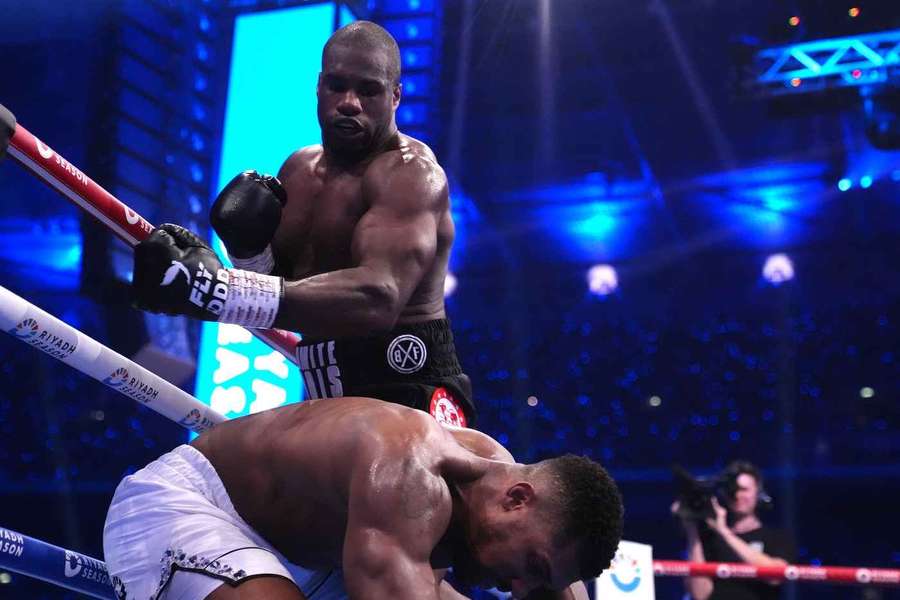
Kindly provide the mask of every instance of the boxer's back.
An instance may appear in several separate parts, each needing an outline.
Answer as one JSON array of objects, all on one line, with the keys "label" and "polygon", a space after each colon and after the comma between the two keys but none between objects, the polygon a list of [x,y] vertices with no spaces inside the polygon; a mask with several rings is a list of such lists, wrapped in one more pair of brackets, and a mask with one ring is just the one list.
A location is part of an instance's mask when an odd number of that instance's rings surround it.
[{"label": "boxer's back", "polygon": [[[193,445],[207,457],[216,469],[238,513],[257,531],[291,560],[306,567],[324,568],[339,565],[347,520],[350,481],[360,466],[371,460],[373,445],[385,456],[406,457],[415,461],[415,468],[435,474],[434,480],[440,480],[437,467],[447,450],[447,435],[429,415],[403,407],[368,399],[343,398],[336,400],[314,400],[269,411],[222,424],[195,440]],[[458,446],[450,452],[459,452]]]}]

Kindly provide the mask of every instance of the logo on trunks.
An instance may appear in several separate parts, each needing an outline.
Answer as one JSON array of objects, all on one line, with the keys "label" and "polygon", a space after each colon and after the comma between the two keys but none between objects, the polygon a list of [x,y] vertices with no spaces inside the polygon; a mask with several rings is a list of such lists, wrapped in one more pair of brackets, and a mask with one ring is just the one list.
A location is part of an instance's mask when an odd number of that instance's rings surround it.
[{"label": "logo on trunks", "polygon": [[418,371],[424,366],[427,356],[427,351],[425,343],[419,338],[413,335],[405,334],[397,337],[389,344],[387,351],[387,360],[391,368],[400,373],[405,374],[410,374]]},{"label": "logo on trunks", "polygon": [[35,319],[29,318],[17,324],[13,329],[9,330],[9,333],[19,339],[26,340],[36,335],[39,327]]},{"label": "logo on trunks", "polygon": [[297,345],[297,356],[307,392],[307,397],[312,399],[321,398],[333,398],[343,396],[342,374],[335,357],[335,343],[334,340],[307,345]]},{"label": "logo on trunks", "polygon": [[110,579],[105,565],[101,562],[91,558],[71,552],[66,549],[64,571],[65,577],[69,578],[80,576],[80,578],[105,584],[110,586]]},{"label": "logo on trunks", "polygon": [[432,395],[429,411],[436,421],[442,424],[463,427],[467,427],[467,421],[464,412],[459,404],[450,392],[445,387],[437,387]]},{"label": "logo on trunks", "polygon": [[103,383],[134,399],[144,403],[148,403],[156,398],[159,393],[158,389],[144,382],[136,376],[130,376],[129,371],[124,367],[120,367],[103,379]]}]

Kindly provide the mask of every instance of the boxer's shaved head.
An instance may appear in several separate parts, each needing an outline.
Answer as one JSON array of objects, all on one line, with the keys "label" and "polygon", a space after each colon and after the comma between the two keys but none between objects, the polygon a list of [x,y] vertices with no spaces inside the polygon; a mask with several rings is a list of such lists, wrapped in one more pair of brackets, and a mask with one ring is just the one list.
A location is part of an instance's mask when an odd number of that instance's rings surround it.
[{"label": "boxer's shaved head", "polygon": [[401,69],[399,48],[397,43],[390,33],[382,27],[370,21],[356,21],[337,30],[329,39],[323,51],[323,67],[336,47],[341,46],[350,46],[371,53],[377,53],[381,55],[386,77],[392,84],[397,85],[400,80]]}]

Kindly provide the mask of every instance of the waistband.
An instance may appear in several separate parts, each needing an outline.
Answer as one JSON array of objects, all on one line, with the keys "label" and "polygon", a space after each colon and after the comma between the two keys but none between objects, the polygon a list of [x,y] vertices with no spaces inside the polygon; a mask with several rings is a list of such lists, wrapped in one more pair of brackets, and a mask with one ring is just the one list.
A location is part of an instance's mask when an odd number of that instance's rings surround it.
[{"label": "waistband", "polygon": [[233,516],[238,516],[222,482],[213,466],[201,452],[192,446],[186,444],[182,444],[145,466],[141,471],[160,477],[171,483],[180,485],[193,490],[201,494],[222,510]]},{"label": "waistband", "polygon": [[397,325],[390,333],[362,337],[327,340],[302,340],[296,347],[298,362],[310,398],[336,397],[354,395],[354,390],[375,384],[405,383],[426,383],[462,374],[448,318],[430,321]]}]

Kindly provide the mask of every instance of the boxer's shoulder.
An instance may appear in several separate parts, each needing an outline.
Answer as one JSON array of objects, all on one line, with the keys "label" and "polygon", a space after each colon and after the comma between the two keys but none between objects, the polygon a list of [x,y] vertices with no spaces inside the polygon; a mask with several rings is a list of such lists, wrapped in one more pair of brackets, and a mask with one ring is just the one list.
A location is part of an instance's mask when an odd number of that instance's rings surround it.
[{"label": "boxer's shoulder", "polygon": [[278,177],[283,183],[288,179],[302,174],[312,175],[315,166],[320,160],[324,151],[321,145],[317,144],[304,147],[295,151],[285,160],[278,173]]}]

